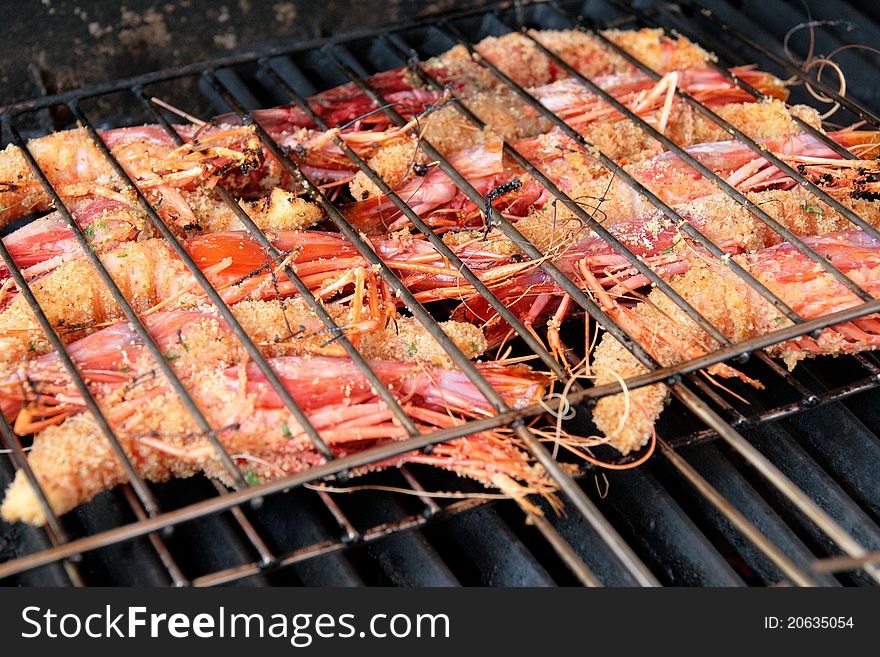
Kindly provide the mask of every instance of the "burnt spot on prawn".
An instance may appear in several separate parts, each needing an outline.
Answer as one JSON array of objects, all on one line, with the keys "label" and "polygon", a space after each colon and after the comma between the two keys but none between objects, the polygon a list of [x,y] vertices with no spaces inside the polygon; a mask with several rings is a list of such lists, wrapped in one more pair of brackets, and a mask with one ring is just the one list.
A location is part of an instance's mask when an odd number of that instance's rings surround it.
[{"label": "burnt spot on prawn", "polygon": [[880,192],[874,191],[862,190],[851,193],[851,198],[869,201],[876,201],[880,200]]},{"label": "burnt spot on prawn", "polygon": [[261,167],[264,155],[263,147],[259,146],[254,148],[244,148],[242,152],[245,160],[239,165],[239,169],[242,174],[247,174],[260,168]]},{"label": "burnt spot on prawn", "polygon": [[511,180],[501,184],[490,190],[486,196],[489,203],[491,203],[505,195],[521,190],[522,186],[522,181],[518,178],[514,178]]},{"label": "burnt spot on prawn", "polygon": [[508,194],[518,192],[522,187],[522,183],[520,179],[516,177],[508,181],[497,186],[488,192],[486,196],[487,201],[485,212],[485,223],[484,240],[491,229],[491,213],[494,201]]},{"label": "burnt spot on prawn", "polygon": [[864,170],[860,168],[858,173],[862,176],[860,180],[856,181],[855,190],[849,195],[855,199],[860,199],[870,201],[880,200],[880,191],[877,190],[877,183],[880,182],[880,175],[876,172]]},{"label": "burnt spot on prawn", "polygon": [[[216,168],[213,175],[221,177],[225,175],[235,164],[231,162],[227,162]],[[243,168],[245,165],[244,163],[239,166],[239,168]],[[246,173],[246,170],[241,172]]]}]

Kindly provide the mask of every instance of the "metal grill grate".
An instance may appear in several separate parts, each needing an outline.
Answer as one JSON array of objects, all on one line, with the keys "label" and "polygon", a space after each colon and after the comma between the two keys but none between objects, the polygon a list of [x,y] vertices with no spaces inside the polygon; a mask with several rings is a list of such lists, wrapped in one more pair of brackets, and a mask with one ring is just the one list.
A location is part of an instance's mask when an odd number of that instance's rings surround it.
[{"label": "metal grill grate", "polygon": [[[292,566],[300,582],[359,583],[357,560],[390,563],[384,577],[396,583],[454,583],[470,579],[460,566],[435,558],[437,549],[476,564],[515,558],[526,564],[515,578],[491,583],[549,583],[614,584],[786,582],[795,585],[880,582],[876,551],[880,546],[875,483],[859,474],[880,456],[880,443],[865,426],[876,425],[875,411],[830,404],[876,388],[880,371],[873,354],[845,358],[847,366],[830,371],[821,361],[788,373],[760,351],[763,347],[879,311],[878,302],[734,188],[539,43],[541,53],[691,166],[857,294],[865,303],[821,318],[804,320],[732,260],[729,267],[793,321],[792,326],[734,345],[510,143],[504,150],[722,345],[721,349],[674,368],[663,368],[572,281],[545,259],[541,267],[592,319],[621,341],[651,372],[628,381],[629,388],[666,381],[693,431],[669,432],[651,466],[629,474],[609,475],[614,500],[603,502],[588,492],[593,477],[572,478],[522,420],[544,413],[542,404],[513,411],[334,205],[257,122],[261,142],[391,288],[497,411],[495,416],[423,435],[344,334],[339,340],[410,437],[336,460],[206,277],[139,191],[137,201],[192,274],[328,463],[282,480],[250,487],[113,280],[27,148],[21,128],[50,109],[64,107],[87,132],[124,182],[137,189],[101,138],[85,105],[95,100],[123,94],[179,143],[183,141],[152,99],[161,85],[195,82],[215,111],[234,113],[247,122],[250,110],[280,102],[294,102],[324,130],[305,98],[319,88],[352,81],[398,126],[407,121],[370,86],[369,75],[461,45],[500,82],[583,147],[593,146],[473,48],[478,39],[519,29],[585,29],[655,79],[660,76],[594,31],[601,27],[655,25],[676,29],[736,64],[730,45],[711,35],[710,25],[755,51],[757,58],[808,81],[812,77],[710,12],[676,4],[650,14],[616,2],[613,9],[575,3],[539,3],[461,13],[444,19],[312,43],[255,50],[206,62],[20,103],[0,110],[4,135],[23,150],[31,168],[71,228],[77,241],[239,488],[189,482],[150,486],[138,476],[4,245],[0,254],[130,477],[120,496],[91,503],[98,510],[75,522],[55,516],[40,491],[48,522],[44,534],[28,529],[17,545],[22,553],[0,565],[0,576],[25,578],[37,567],[52,581],[81,585],[95,578],[118,580],[118,568],[106,564],[135,551],[154,565],[156,583],[215,585],[238,581],[285,582]],[[438,475],[406,468],[382,475],[413,490],[417,504],[370,493],[352,501],[301,489],[304,484],[410,451],[499,426],[508,426],[552,476],[566,500],[567,517],[542,516],[510,506],[469,499],[442,504],[426,493]],[[337,137],[336,144],[503,317],[526,346],[564,383],[568,373],[484,284],[367,164]],[[737,389],[750,403],[745,406],[723,399],[693,374],[703,367],[752,355],[749,367],[761,373],[774,393],[762,396]],[[679,91],[684,102],[784,171],[859,227],[880,238],[878,231],[693,98]],[[429,142],[421,147],[476,206],[532,259],[543,257]],[[717,257],[724,252],[605,154],[597,153],[601,163]],[[829,422],[817,408],[851,427],[852,448],[833,447],[810,430],[809,418]],[[225,189],[215,189],[271,258],[281,255]],[[292,268],[282,271],[330,331],[342,332]],[[21,444],[4,419],[0,435],[14,462],[35,483]],[[575,383],[567,399],[583,408],[620,386],[582,387]],[[208,552],[184,550],[188,536],[203,546],[221,534],[232,552],[215,563]],[[875,114],[812,79],[814,85],[855,115],[880,127]],[[428,86],[442,86],[417,64],[413,69]],[[483,125],[457,100],[463,120]],[[761,94],[733,76],[736,84],[758,98]],[[426,563],[432,567],[409,580],[401,573],[421,571]]]}]

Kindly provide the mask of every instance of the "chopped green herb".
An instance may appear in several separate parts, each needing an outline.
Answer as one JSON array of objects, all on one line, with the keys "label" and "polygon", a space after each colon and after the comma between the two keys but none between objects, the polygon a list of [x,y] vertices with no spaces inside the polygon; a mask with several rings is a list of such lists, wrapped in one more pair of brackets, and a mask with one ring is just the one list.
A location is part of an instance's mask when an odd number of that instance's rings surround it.
[{"label": "chopped green herb", "polygon": [[469,343],[470,349],[474,352],[478,352],[480,351],[480,347],[476,342],[472,341]]},{"label": "chopped green herb", "polygon": [[674,249],[674,245],[672,245],[661,251],[662,254],[667,254],[671,253]]},{"label": "chopped green herb", "polygon": [[822,213],[822,209],[815,205],[805,202],[802,207],[803,211],[809,213],[821,215]]},{"label": "chopped green herb", "polygon": [[106,230],[107,226],[106,222],[102,220],[98,223],[98,227],[103,230]]},{"label": "chopped green herb", "polygon": [[28,349],[30,352],[34,352],[37,350],[35,345],[33,341],[29,341],[28,344]]},{"label": "chopped green herb", "polygon": [[165,359],[172,362],[178,359],[180,357],[168,351],[164,355]]},{"label": "chopped green herb", "polygon": [[418,352],[417,345],[413,342],[411,342],[407,347],[407,353],[408,357],[414,357]]},{"label": "chopped green herb", "polygon": [[261,482],[259,478],[251,469],[245,470],[242,474],[246,482],[251,486],[255,486],[260,484]]},{"label": "chopped green herb", "polygon": [[127,373],[131,371],[131,368],[127,366],[122,366],[124,367],[120,368],[120,372],[125,373]]},{"label": "chopped green herb", "polygon": [[774,318],[774,322],[778,325],[782,323],[784,320],[784,318],[780,316],[778,316]]},{"label": "chopped green herb", "polygon": [[90,238],[94,236],[94,230],[92,226],[89,226],[82,231],[85,236]]},{"label": "chopped green herb", "polygon": [[286,422],[282,422],[281,424],[282,434],[285,438],[292,438],[292,434]]}]

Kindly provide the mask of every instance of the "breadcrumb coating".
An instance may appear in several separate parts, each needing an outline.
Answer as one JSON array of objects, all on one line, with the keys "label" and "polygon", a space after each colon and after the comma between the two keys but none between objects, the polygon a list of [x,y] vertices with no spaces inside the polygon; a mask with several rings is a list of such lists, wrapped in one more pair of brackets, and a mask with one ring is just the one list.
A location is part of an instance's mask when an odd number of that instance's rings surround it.
[{"label": "breadcrumb coating", "polygon": [[[268,356],[315,354],[344,356],[345,352],[317,316],[300,297],[277,301],[241,301],[231,308],[245,330]],[[450,367],[454,364],[444,350],[419,322],[409,316],[399,316],[392,320],[382,321],[368,331],[354,335],[348,332],[350,338],[357,340],[357,348],[364,358],[404,362],[420,361],[443,367]],[[447,321],[440,323],[441,328],[465,354],[470,359],[476,359],[487,350],[486,340],[479,328],[467,322]],[[352,325],[352,309],[337,304],[327,303],[325,309],[337,325],[344,329]]]},{"label": "breadcrumb coating", "polygon": [[[382,145],[375,154],[367,159],[367,164],[393,189],[399,187],[410,175],[413,166],[417,164],[423,164],[427,162],[427,158],[419,147],[417,139],[394,139]],[[363,200],[381,194],[380,190],[367,176],[363,171],[357,171],[349,185],[349,190],[353,198],[357,200]]]},{"label": "breadcrumb coating", "polygon": [[714,61],[715,57],[696,44],[682,36],[671,38],[666,36],[662,28],[645,28],[638,30],[608,30],[601,32],[604,36],[641,61],[661,73],[685,68],[701,66],[710,61]]},{"label": "breadcrumb coating", "polygon": [[[109,186],[115,189],[119,187],[119,180],[112,168],[94,144],[84,128],[51,134],[45,137],[29,141],[28,146],[34,158],[53,186],[62,187],[76,182],[84,176],[95,181],[99,186]],[[39,183],[33,175],[21,150],[11,143],[0,154],[0,228],[15,217],[24,215],[33,210],[46,210],[49,206],[49,200]]]},{"label": "breadcrumb coating", "polygon": [[[121,318],[121,310],[91,264],[86,259],[77,259],[66,263],[32,283],[30,287],[50,323],[58,329],[65,341],[71,341],[81,337],[103,322]],[[172,252],[164,240],[151,239],[138,242],[131,242],[99,255],[103,264],[136,312],[146,311],[159,300],[175,295],[190,278],[183,264]],[[0,362],[13,362],[51,351],[51,345],[44,335],[32,310],[22,295],[16,295],[0,313]]]},{"label": "breadcrumb coating", "polygon": [[[261,230],[303,230],[314,226],[323,219],[323,212],[317,205],[279,187],[274,187],[268,195],[260,198],[239,201],[240,206]],[[185,233],[191,235],[232,230],[241,230],[245,228],[233,209],[219,199],[211,190],[201,189],[188,191],[183,194],[197,219],[197,225],[187,227]]]}]

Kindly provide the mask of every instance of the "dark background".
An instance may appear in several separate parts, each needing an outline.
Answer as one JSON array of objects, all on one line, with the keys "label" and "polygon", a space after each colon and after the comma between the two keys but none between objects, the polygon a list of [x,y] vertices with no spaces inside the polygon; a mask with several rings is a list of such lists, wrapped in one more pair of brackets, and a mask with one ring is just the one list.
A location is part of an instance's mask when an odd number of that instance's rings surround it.
[{"label": "dark background", "polygon": [[306,0],[181,0],[174,2],[139,0],[88,2],[69,0],[1,0],[0,5],[0,105],[40,95],[42,84],[49,93],[110,79],[114,79],[201,60],[253,44],[293,38],[317,38],[351,30],[422,17],[446,11],[488,4],[488,0],[350,0],[342,2]]}]

